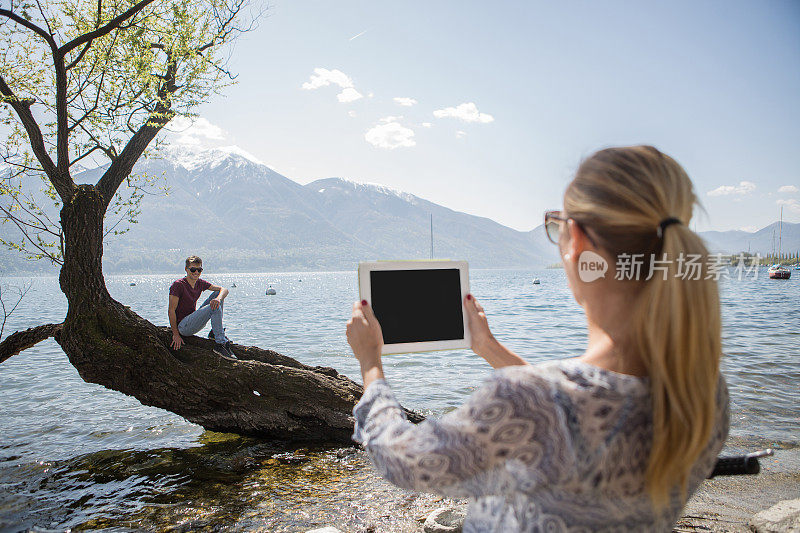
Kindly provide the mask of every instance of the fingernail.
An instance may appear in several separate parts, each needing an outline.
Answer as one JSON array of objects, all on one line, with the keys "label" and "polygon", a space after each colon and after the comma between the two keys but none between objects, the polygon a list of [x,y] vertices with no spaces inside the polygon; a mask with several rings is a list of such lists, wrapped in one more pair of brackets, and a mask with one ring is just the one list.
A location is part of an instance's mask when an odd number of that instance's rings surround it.
[{"label": "fingernail", "polygon": [[366,306],[368,304],[366,300],[362,300],[361,302],[362,306]]},{"label": "fingernail", "polygon": [[467,294],[467,297],[466,295],[467,300],[471,300],[472,299],[472,295],[471,294]]}]

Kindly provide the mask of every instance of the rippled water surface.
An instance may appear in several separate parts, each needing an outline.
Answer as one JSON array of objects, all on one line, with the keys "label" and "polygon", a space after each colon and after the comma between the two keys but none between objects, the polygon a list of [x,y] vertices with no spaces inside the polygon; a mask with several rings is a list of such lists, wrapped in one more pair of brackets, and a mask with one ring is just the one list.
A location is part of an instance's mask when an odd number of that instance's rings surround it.
[{"label": "rippled water surface", "polygon": [[[54,340],[49,340],[0,364],[0,532],[29,528],[135,530],[218,528],[300,531],[329,524],[351,532],[377,524],[384,530],[402,530],[417,517],[420,509],[436,505],[434,497],[404,493],[375,478],[363,453],[354,449],[287,449],[273,443],[208,432],[174,414],[140,404],[133,398],[82,381]],[[732,397],[732,431],[728,447],[735,450],[769,446],[793,452],[800,446],[800,278],[795,271],[791,280],[768,280],[764,271],[755,279],[722,281],[724,369]],[[352,301],[358,298],[356,273],[221,274],[206,271],[204,278],[232,288],[224,308],[228,335],[235,343],[273,349],[308,364],[330,366],[357,380],[359,370],[342,334]],[[539,271],[471,271],[471,289],[484,305],[497,338],[531,362],[580,355],[586,334],[582,312],[570,295],[562,270]],[[384,364],[388,378],[403,405],[428,414],[439,415],[459,405],[490,371],[485,362],[467,350],[385,357]],[[62,321],[67,307],[56,278],[3,278],[3,287],[32,284],[30,291],[6,326],[6,333],[44,323]],[[156,324],[167,324],[166,307],[169,284],[178,276],[129,276],[110,276],[106,283],[113,297]],[[269,283],[278,291],[276,297],[263,294]]]}]

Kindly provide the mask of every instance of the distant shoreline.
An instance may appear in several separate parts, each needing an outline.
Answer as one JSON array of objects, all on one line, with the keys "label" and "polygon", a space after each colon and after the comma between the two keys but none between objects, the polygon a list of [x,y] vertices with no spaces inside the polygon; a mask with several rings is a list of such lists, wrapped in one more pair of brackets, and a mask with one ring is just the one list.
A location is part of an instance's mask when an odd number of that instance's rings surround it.
[{"label": "distant shoreline", "polygon": [[[293,274],[338,273],[353,273],[357,272],[357,264],[352,269],[348,270],[339,269],[331,270],[269,270],[260,272],[244,271],[227,271],[225,270],[213,271],[209,268],[209,276],[218,275],[234,275]],[[125,272],[104,272],[104,277],[135,276],[157,276],[174,275],[180,277],[182,274],[181,267],[183,265],[178,265],[175,270],[160,272],[149,272],[145,273],[133,271]],[[4,273],[0,272],[0,279],[7,278],[51,278],[60,276],[58,272],[26,272]],[[503,267],[495,268],[470,268],[470,271],[506,271],[539,272],[553,268],[561,268],[563,267],[547,266],[548,267],[530,268]]]}]

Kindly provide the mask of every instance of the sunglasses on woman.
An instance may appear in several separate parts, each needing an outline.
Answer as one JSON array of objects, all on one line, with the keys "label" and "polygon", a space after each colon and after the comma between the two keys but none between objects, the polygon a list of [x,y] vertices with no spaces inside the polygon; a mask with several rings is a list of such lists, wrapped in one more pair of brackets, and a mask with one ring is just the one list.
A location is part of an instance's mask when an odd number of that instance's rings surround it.
[{"label": "sunglasses on woman", "polygon": [[[571,218],[565,218],[562,212],[557,210],[545,212],[544,219],[544,227],[546,235],[551,242],[558,245],[562,226]],[[595,242],[588,233],[582,224],[574,219],[572,219],[577,226],[583,231],[589,241],[593,246],[597,247]]]}]

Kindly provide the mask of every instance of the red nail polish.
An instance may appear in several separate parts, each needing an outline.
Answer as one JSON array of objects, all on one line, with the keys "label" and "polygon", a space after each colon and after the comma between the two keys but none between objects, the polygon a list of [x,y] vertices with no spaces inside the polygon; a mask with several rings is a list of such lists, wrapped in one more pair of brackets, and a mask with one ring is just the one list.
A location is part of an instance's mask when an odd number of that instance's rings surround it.
[{"label": "red nail polish", "polygon": [[362,306],[366,306],[368,303],[366,300],[362,300],[361,302]]},{"label": "red nail polish", "polygon": [[466,295],[467,300],[471,300],[472,299],[472,295],[471,294],[467,294],[467,297]]}]

